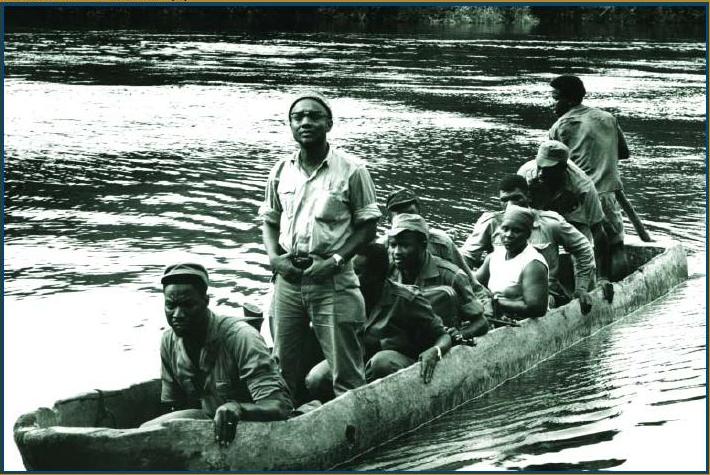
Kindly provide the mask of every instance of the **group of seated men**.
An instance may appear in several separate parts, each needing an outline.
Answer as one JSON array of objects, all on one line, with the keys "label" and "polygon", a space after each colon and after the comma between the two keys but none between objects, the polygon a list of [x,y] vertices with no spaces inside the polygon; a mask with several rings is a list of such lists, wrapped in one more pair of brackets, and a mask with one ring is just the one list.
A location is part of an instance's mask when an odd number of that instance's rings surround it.
[{"label": "group of seated men", "polygon": [[[446,232],[431,228],[421,214],[421,200],[410,190],[399,190],[389,195],[386,205],[390,224],[383,236],[375,237],[379,213],[373,183],[362,161],[330,146],[325,137],[333,125],[330,104],[319,93],[301,94],[289,107],[289,124],[300,151],[278,162],[268,177],[265,201],[261,208],[264,242],[274,276],[274,295],[270,310],[274,348],[269,350],[258,331],[242,320],[217,316],[208,309],[208,273],[200,264],[182,263],[166,268],[162,280],[168,326],[161,344],[162,401],[166,414],[144,424],[148,426],[180,417],[214,419],[216,442],[227,446],[234,438],[239,420],[279,420],[293,415],[295,408],[311,401],[325,401],[420,361],[420,376],[425,384],[432,380],[437,363],[453,345],[471,342],[495,325],[515,325],[517,320],[540,317],[549,309],[578,298],[581,311],[587,314],[592,303],[588,293],[596,284],[597,277],[606,278],[596,244],[602,210],[591,180],[569,160],[571,151],[562,143],[551,139],[540,146],[535,160],[523,165],[517,174],[505,176],[499,184],[500,212],[482,214],[460,251]],[[559,278],[560,248],[571,254],[574,264],[574,286],[564,285]]]},{"label": "group of seated men", "polygon": [[[595,278],[594,254],[588,238],[555,212],[532,209],[526,180],[518,174],[506,176],[500,183],[501,212],[482,214],[460,251],[446,232],[430,227],[420,213],[421,200],[407,188],[390,194],[386,203],[391,225],[384,235],[360,249],[352,260],[367,316],[362,333],[366,382],[371,382],[418,362],[423,383],[430,382],[437,362],[454,344],[472,341],[473,337],[485,334],[490,327],[526,318],[543,316],[548,309],[579,297],[584,312],[589,310],[588,291]],[[208,309],[208,275],[203,265],[182,262],[166,269],[161,281],[164,287],[165,310],[170,329],[164,333],[161,345],[162,401],[169,412],[145,425],[150,425],[176,418],[214,418],[216,439],[226,446],[235,436],[239,420],[275,420],[289,417],[297,404],[312,398],[324,402],[334,397],[332,372],[313,335],[308,349],[311,360],[322,359],[311,368],[304,381],[307,394],[296,400],[279,372],[279,365],[257,330],[243,320],[219,316]],[[557,278],[560,246],[575,258],[575,290],[571,294]]]}]

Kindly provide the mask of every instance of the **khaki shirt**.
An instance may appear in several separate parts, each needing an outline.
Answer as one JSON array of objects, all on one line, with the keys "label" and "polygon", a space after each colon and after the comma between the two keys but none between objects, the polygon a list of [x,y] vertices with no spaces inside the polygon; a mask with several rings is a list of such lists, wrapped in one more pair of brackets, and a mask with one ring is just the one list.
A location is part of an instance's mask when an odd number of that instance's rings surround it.
[{"label": "khaki shirt", "polygon": [[[599,197],[593,182],[574,162],[567,161],[567,171],[562,188],[576,197],[576,203],[572,203],[572,209],[562,214],[565,219],[576,227],[593,243],[591,229],[595,224],[600,223],[604,220],[604,215]],[[529,183],[538,176],[537,164],[534,159],[520,166],[517,174],[524,176]]]},{"label": "khaki shirt", "polygon": [[[478,281],[466,262],[452,239],[445,231],[433,228],[429,228],[429,233],[427,249],[435,256],[443,259],[459,267],[468,277],[475,295],[482,303],[488,296],[487,291]],[[387,234],[378,238],[377,242],[387,247],[389,246]]]},{"label": "khaki shirt", "polygon": [[[475,296],[468,277],[461,269],[449,262],[433,255],[427,249],[425,259],[419,274],[416,279],[414,285],[420,288],[445,285],[453,288],[458,298],[458,321],[472,321],[483,313],[483,305]],[[398,283],[402,283],[402,274],[395,266],[391,266],[389,278]]]},{"label": "khaki shirt", "polygon": [[182,338],[177,337],[170,328],[163,333],[161,344],[161,402],[186,407],[196,407],[201,406],[206,413],[212,416],[219,406],[230,400],[241,402],[254,402],[269,397],[278,397],[291,404],[288,390],[276,364],[259,333],[247,323],[231,317],[218,316],[209,311],[206,341],[197,364],[190,359],[184,346]]},{"label": "khaki shirt", "polygon": [[[587,238],[560,215],[553,211],[533,210],[535,217],[530,237],[528,241],[546,260],[549,270],[548,274],[550,291],[555,292],[563,291],[558,281],[559,257],[559,246],[576,258],[575,273],[575,288],[587,290],[595,274],[595,264],[593,248]],[[503,217],[503,211],[494,213],[490,212],[483,213],[475,224],[472,232],[462,247],[461,252],[473,261],[482,263],[485,253],[492,253],[494,248],[503,246],[499,227]]]},{"label": "khaki shirt", "polygon": [[622,132],[615,117],[611,114],[602,110],[585,106],[581,104],[573,107],[556,121],[549,131],[549,138],[563,143],[569,147],[571,160],[581,168],[593,181],[599,193],[615,191],[623,188],[618,169],[619,151],[619,143],[625,143]]},{"label": "khaki shirt", "polygon": [[438,339],[446,333],[441,319],[434,311],[430,303],[420,291],[388,279],[385,283],[381,298],[371,311],[365,325],[364,335],[367,357],[372,357],[378,350],[394,350],[406,355],[413,359],[417,358],[420,353],[433,346]]},{"label": "khaki shirt", "polygon": [[377,204],[374,184],[362,160],[338,150],[331,146],[327,156],[309,177],[299,164],[299,151],[294,152],[290,157],[280,160],[271,170],[266,187],[265,200],[258,211],[264,222],[280,226],[279,243],[284,250],[296,254],[311,254],[327,257],[342,247],[357,226],[371,219],[378,219],[381,215]]}]

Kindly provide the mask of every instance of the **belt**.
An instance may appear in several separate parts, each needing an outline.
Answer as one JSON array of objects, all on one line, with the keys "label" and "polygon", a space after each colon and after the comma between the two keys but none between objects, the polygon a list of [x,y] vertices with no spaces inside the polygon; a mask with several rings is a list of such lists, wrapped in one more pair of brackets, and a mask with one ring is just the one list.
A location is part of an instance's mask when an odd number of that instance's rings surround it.
[{"label": "belt", "polygon": [[313,262],[313,258],[306,256],[292,256],[288,258],[294,266],[299,269],[304,270],[311,266]]}]

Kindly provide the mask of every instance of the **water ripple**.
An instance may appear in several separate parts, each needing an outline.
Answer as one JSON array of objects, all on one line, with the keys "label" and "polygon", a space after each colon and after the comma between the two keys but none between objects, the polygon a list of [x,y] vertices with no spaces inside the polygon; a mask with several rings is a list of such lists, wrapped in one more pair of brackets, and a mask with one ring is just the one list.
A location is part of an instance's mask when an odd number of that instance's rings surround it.
[{"label": "water ripple", "polygon": [[[691,280],[673,294],[424,428],[351,464],[351,468],[381,470],[576,470],[677,468],[686,458],[693,467],[699,452],[693,441],[705,440],[699,415],[706,406],[705,318],[706,220],[706,45],[697,42],[596,40],[589,41],[534,37],[444,37],[406,34],[196,33],[156,34],[128,31],[6,33],[5,41],[5,197],[4,297],[7,355],[25,355],[28,342],[53,354],[51,361],[17,357],[6,368],[6,386],[25,388],[20,402],[8,392],[7,424],[23,410],[95,387],[109,387],[155,376],[159,370],[156,342],[163,327],[159,280],[163,267],[176,261],[199,260],[210,270],[212,301],[220,312],[237,315],[243,302],[265,303],[271,276],[256,216],[272,164],[295,149],[285,115],[294,93],[315,87],[331,98],[334,114],[331,142],[367,161],[381,207],[390,191],[407,186],[419,194],[427,220],[462,244],[482,212],[497,208],[498,179],[532,158],[552,121],[548,81],[560,72],[581,74],[589,91],[587,103],[614,111],[626,133],[633,157],[620,165],[626,193],[655,239],[678,238],[690,251]],[[126,371],[106,374],[106,361]],[[67,377],[67,366],[82,377]]]}]

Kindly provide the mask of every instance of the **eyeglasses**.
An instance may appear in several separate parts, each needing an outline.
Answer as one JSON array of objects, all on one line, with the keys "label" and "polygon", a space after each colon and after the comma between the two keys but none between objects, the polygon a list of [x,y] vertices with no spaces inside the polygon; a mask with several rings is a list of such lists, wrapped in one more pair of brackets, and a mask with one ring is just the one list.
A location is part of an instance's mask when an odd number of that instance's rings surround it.
[{"label": "eyeglasses", "polygon": [[314,121],[317,121],[327,117],[326,113],[315,111],[306,111],[302,112],[291,113],[289,116],[291,121],[301,122],[304,118],[308,118]]}]

